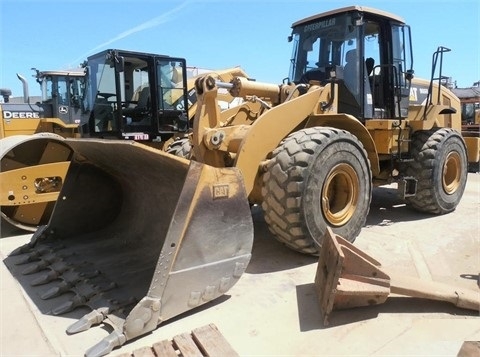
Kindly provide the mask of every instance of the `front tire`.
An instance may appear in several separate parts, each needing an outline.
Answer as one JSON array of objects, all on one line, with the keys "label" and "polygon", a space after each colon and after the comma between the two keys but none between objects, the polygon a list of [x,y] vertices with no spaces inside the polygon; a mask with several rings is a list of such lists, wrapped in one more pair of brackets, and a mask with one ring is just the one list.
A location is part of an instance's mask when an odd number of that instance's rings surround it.
[{"label": "front tire", "polygon": [[408,165],[405,171],[405,176],[414,176],[417,180],[417,191],[415,196],[405,198],[406,202],[413,208],[419,211],[434,214],[444,214],[455,210],[463,195],[467,181],[468,167],[466,148],[463,140],[459,133],[449,128],[415,132],[412,139],[412,156],[414,161]]},{"label": "front tire", "polygon": [[188,159],[191,159],[193,151],[192,146],[190,140],[186,137],[181,137],[183,138],[178,138],[176,139],[170,144],[166,150],[166,152],[176,156]]},{"label": "front tire", "polygon": [[266,222],[270,230],[280,242],[297,251],[310,254],[317,254],[327,227],[331,227],[335,233],[353,243],[365,223],[369,209],[372,193],[372,184],[370,164],[366,152],[358,139],[347,131],[331,128],[315,127],[298,131],[287,137],[273,153],[265,174],[262,192],[264,199],[262,205]]}]

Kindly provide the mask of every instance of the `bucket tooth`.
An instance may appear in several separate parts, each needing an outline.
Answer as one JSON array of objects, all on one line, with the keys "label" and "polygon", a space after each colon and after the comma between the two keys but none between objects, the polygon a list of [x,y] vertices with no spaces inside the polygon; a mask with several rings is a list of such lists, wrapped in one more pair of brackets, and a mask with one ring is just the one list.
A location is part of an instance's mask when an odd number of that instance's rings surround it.
[{"label": "bucket tooth", "polygon": [[100,324],[106,317],[110,309],[105,307],[94,310],[87,314],[71,325],[66,330],[67,334],[73,334],[88,330],[91,326]]},{"label": "bucket tooth", "polygon": [[109,353],[116,347],[122,346],[126,341],[125,335],[118,331],[113,331],[110,335],[103,339],[98,343],[90,348],[85,352],[85,357],[98,357],[103,356]]},{"label": "bucket tooth", "polygon": [[36,261],[39,259],[40,255],[38,252],[30,252],[25,254],[13,264],[17,265],[22,265]]},{"label": "bucket tooth", "polygon": [[42,294],[40,295],[41,299],[46,300],[51,298],[56,297],[62,294],[67,291],[69,291],[70,287],[66,288],[64,287],[65,285],[61,283],[59,285],[52,287]]},{"label": "bucket tooth", "polygon": [[32,251],[31,247],[29,252],[23,253],[25,255],[19,259],[15,262],[15,265],[21,265],[40,260],[43,255],[47,254],[52,252],[52,250],[47,247],[43,247],[33,250]]},{"label": "bucket tooth", "polygon": [[[43,293],[40,297],[45,300],[55,297],[72,290],[72,289],[79,280],[79,278],[75,279],[73,279],[69,281],[64,280],[56,285],[52,287]],[[76,274],[74,274],[78,277],[80,276]]]},{"label": "bucket tooth", "polygon": [[32,249],[32,247],[30,243],[27,243],[13,250],[9,255],[10,256],[15,256],[27,253],[31,251]]},{"label": "bucket tooth", "polygon": [[31,281],[30,285],[33,286],[43,285],[55,280],[58,279],[59,275],[57,271],[53,270],[51,270],[47,272],[42,274],[42,275]]},{"label": "bucket tooth", "polygon": [[23,275],[27,275],[42,271],[43,270],[48,269],[49,266],[57,260],[62,258],[54,254],[49,254],[38,261],[32,264],[31,264],[25,269],[22,272]]},{"label": "bucket tooth", "polygon": [[28,275],[36,273],[46,269],[50,263],[43,260],[42,261],[32,264],[31,264],[26,268],[22,271],[23,276],[24,275]]},{"label": "bucket tooth", "polygon": [[52,310],[53,315],[59,315],[64,313],[69,312],[80,306],[88,306],[89,302],[96,296],[100,296],[102,293],[106,292],[115,288],[116,284],[112,282],[106,281],[99,282],[95,282],[91,280],[86,280],[78,283],[75,287],[71,289],[76,295],[70,300]]},{"label": "bucket tooth", "polygon": [[60,315],[72,311],[76,308],[80,306],[88,306],[89,302],[96,297],[100,296],[102,292],[110,290],[113,288],[113,283],[106,284],[103,288],[98,285],[94,285],[92,282],[87,281],[78,283],[72,291],[76,294],[72,298],[51,311],[55,315]]},{"label": "bucket tooth", "polygon": [[50,267],[50,271],[47,272],[35,279],[30,283],[33,286],[35,286],[49,283],[50,282],[60,278],[63,273],[68,269],[69,269],[69,265],[65,262],[61,260],[61,261],[54,262]]},{"label": "bucket tooth", "polygon": [[72,269],[71,269],[64,272],[61,276],[62,281],[58,284],[51,288],[41,295],[41,298],[45,300],[51,298],[58,296],[69,291],[73,290],[76,284],[80,283],[83,279],[91,279],[99,276],[100,272],[96,271],[92,271],[87,273],[81,273]]},{"label": "bucket tooth", "polygon": [[[95,296],[87,305],[92,308],[91,312],[85,315],[66,329],[67,334],[73,334],[85,331],[94,325],[97,325],[103,322],[110,314],[115,313],[118,315],[122,315],[126,309],[132,309],[130,308],[138,302],[135,298],[131,298],[123,302],[120,302],[116,300],[108,300],[104,298],[103,293],[102,296]],[[122,326],[118,326],[114,323],[109,323],[113,328],[118,330]]]},{"label": "bucket tooth", "polygon": [[43,255],[40,259],[35,262],[37,263],[32,264],[25,269],[22,273],[23,275],[27,275],[51,268],[55,263],[62,261],[69,256],[73,255],[73,253],[68,254],[63,252],[57,254],[54,249],[50,253]]},{"label": "bucket tooth", "polygon": [[76,294],[72,299],[67,301],[62,304],[61,304],[52,310],[52,314],[56,316],[59,315],[72,311],[76,308],[80,306],[82,306],[86,304],[86,298],[83,296]]}]

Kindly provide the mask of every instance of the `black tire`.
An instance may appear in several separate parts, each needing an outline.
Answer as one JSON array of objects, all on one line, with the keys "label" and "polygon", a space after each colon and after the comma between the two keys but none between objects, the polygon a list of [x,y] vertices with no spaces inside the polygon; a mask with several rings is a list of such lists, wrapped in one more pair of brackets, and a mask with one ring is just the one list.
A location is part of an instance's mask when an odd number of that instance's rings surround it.
[{"label": "black tire", "polygon": [[364,224],[369,210],[372,193],[372,184],[370,164],[367,154],[359,140],[347,131],[334,128],[315,127],[301,130],[290,135],[274,151],[267,167],[262,190],[263,200],[262,206],[266,222],[270,230],[280,242],[297,251],[310,254],[317,254],[327,226],[331,227],[333,231],[351,242],[355,240]]},{"label": "black tire", "polygon": [[177,156],[188,159],[191,159],[193,150],[192,151],[192,146],[189,139],[187,138],[177,138],[179,139],[175,139],[175,141],[170,144],[166,150],[166,152],[171,154]]},{"label": "black tire", "polygon": [[460,134],[455,130],[448,128],[443,128],[432,130],[415,132],[412,138],[412,144],[411,153],[414,160],[407,165],[404,176],[413,176],[418,180],[416,195],[406,198],[407,204],[418,211],[434,214],[444,214],[455,210],[463,195],[467,181],[468,167],[466,147]]}]

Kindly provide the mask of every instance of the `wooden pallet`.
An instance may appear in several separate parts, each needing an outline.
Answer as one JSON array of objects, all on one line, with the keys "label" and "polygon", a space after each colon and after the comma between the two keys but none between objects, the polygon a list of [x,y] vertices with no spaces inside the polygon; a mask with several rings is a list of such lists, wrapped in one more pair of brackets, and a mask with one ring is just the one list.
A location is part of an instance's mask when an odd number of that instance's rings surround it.
[{"label": "wooden pallet", "polygon": [[191,334],[185,333],[176,336],[171,340],[164,340],[156,343],[149,347],[143,347],[132,352],[118,355],[117,357],[203,357],[207,356],[212,357],[235,357],[239,356],[214,324],[208,325],[194,329]]}]

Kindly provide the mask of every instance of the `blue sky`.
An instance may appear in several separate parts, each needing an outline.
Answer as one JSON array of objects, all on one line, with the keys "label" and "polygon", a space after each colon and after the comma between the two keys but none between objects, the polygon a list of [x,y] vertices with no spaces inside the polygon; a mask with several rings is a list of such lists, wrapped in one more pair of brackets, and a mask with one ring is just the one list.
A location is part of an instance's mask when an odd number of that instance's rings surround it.
[{"label": "blue sky", "polygon": [[0,88],[10,88],[14,97],[24,94],[16,73],[22,74],[29,80],[31,96],[40,94],[40,90],[32,75],[32,66],[41,70],[67,69],[77,67],[87,56],[108,48],[114,48],[163,54],[186,58],[188,65],[202,68],[217,69],[240,66],[253,78],[263,82],[279,83],[288,75],[291,44],[287,42],[291,24],[299,19],[336,8],[355,4],[377,8],[401,16],[412,28],[415,75],[429,79],[432,55],[439,45],[453,49],[444,56],[444,75],[452,77],[459,87],[468,87],[480,79],[480,0],[404,0],[390,1],[367,0],[363,1],[319,0],[174,0],[167,1],[151,0],[56,0],[52,1],[32,0],[0,0]]}]

